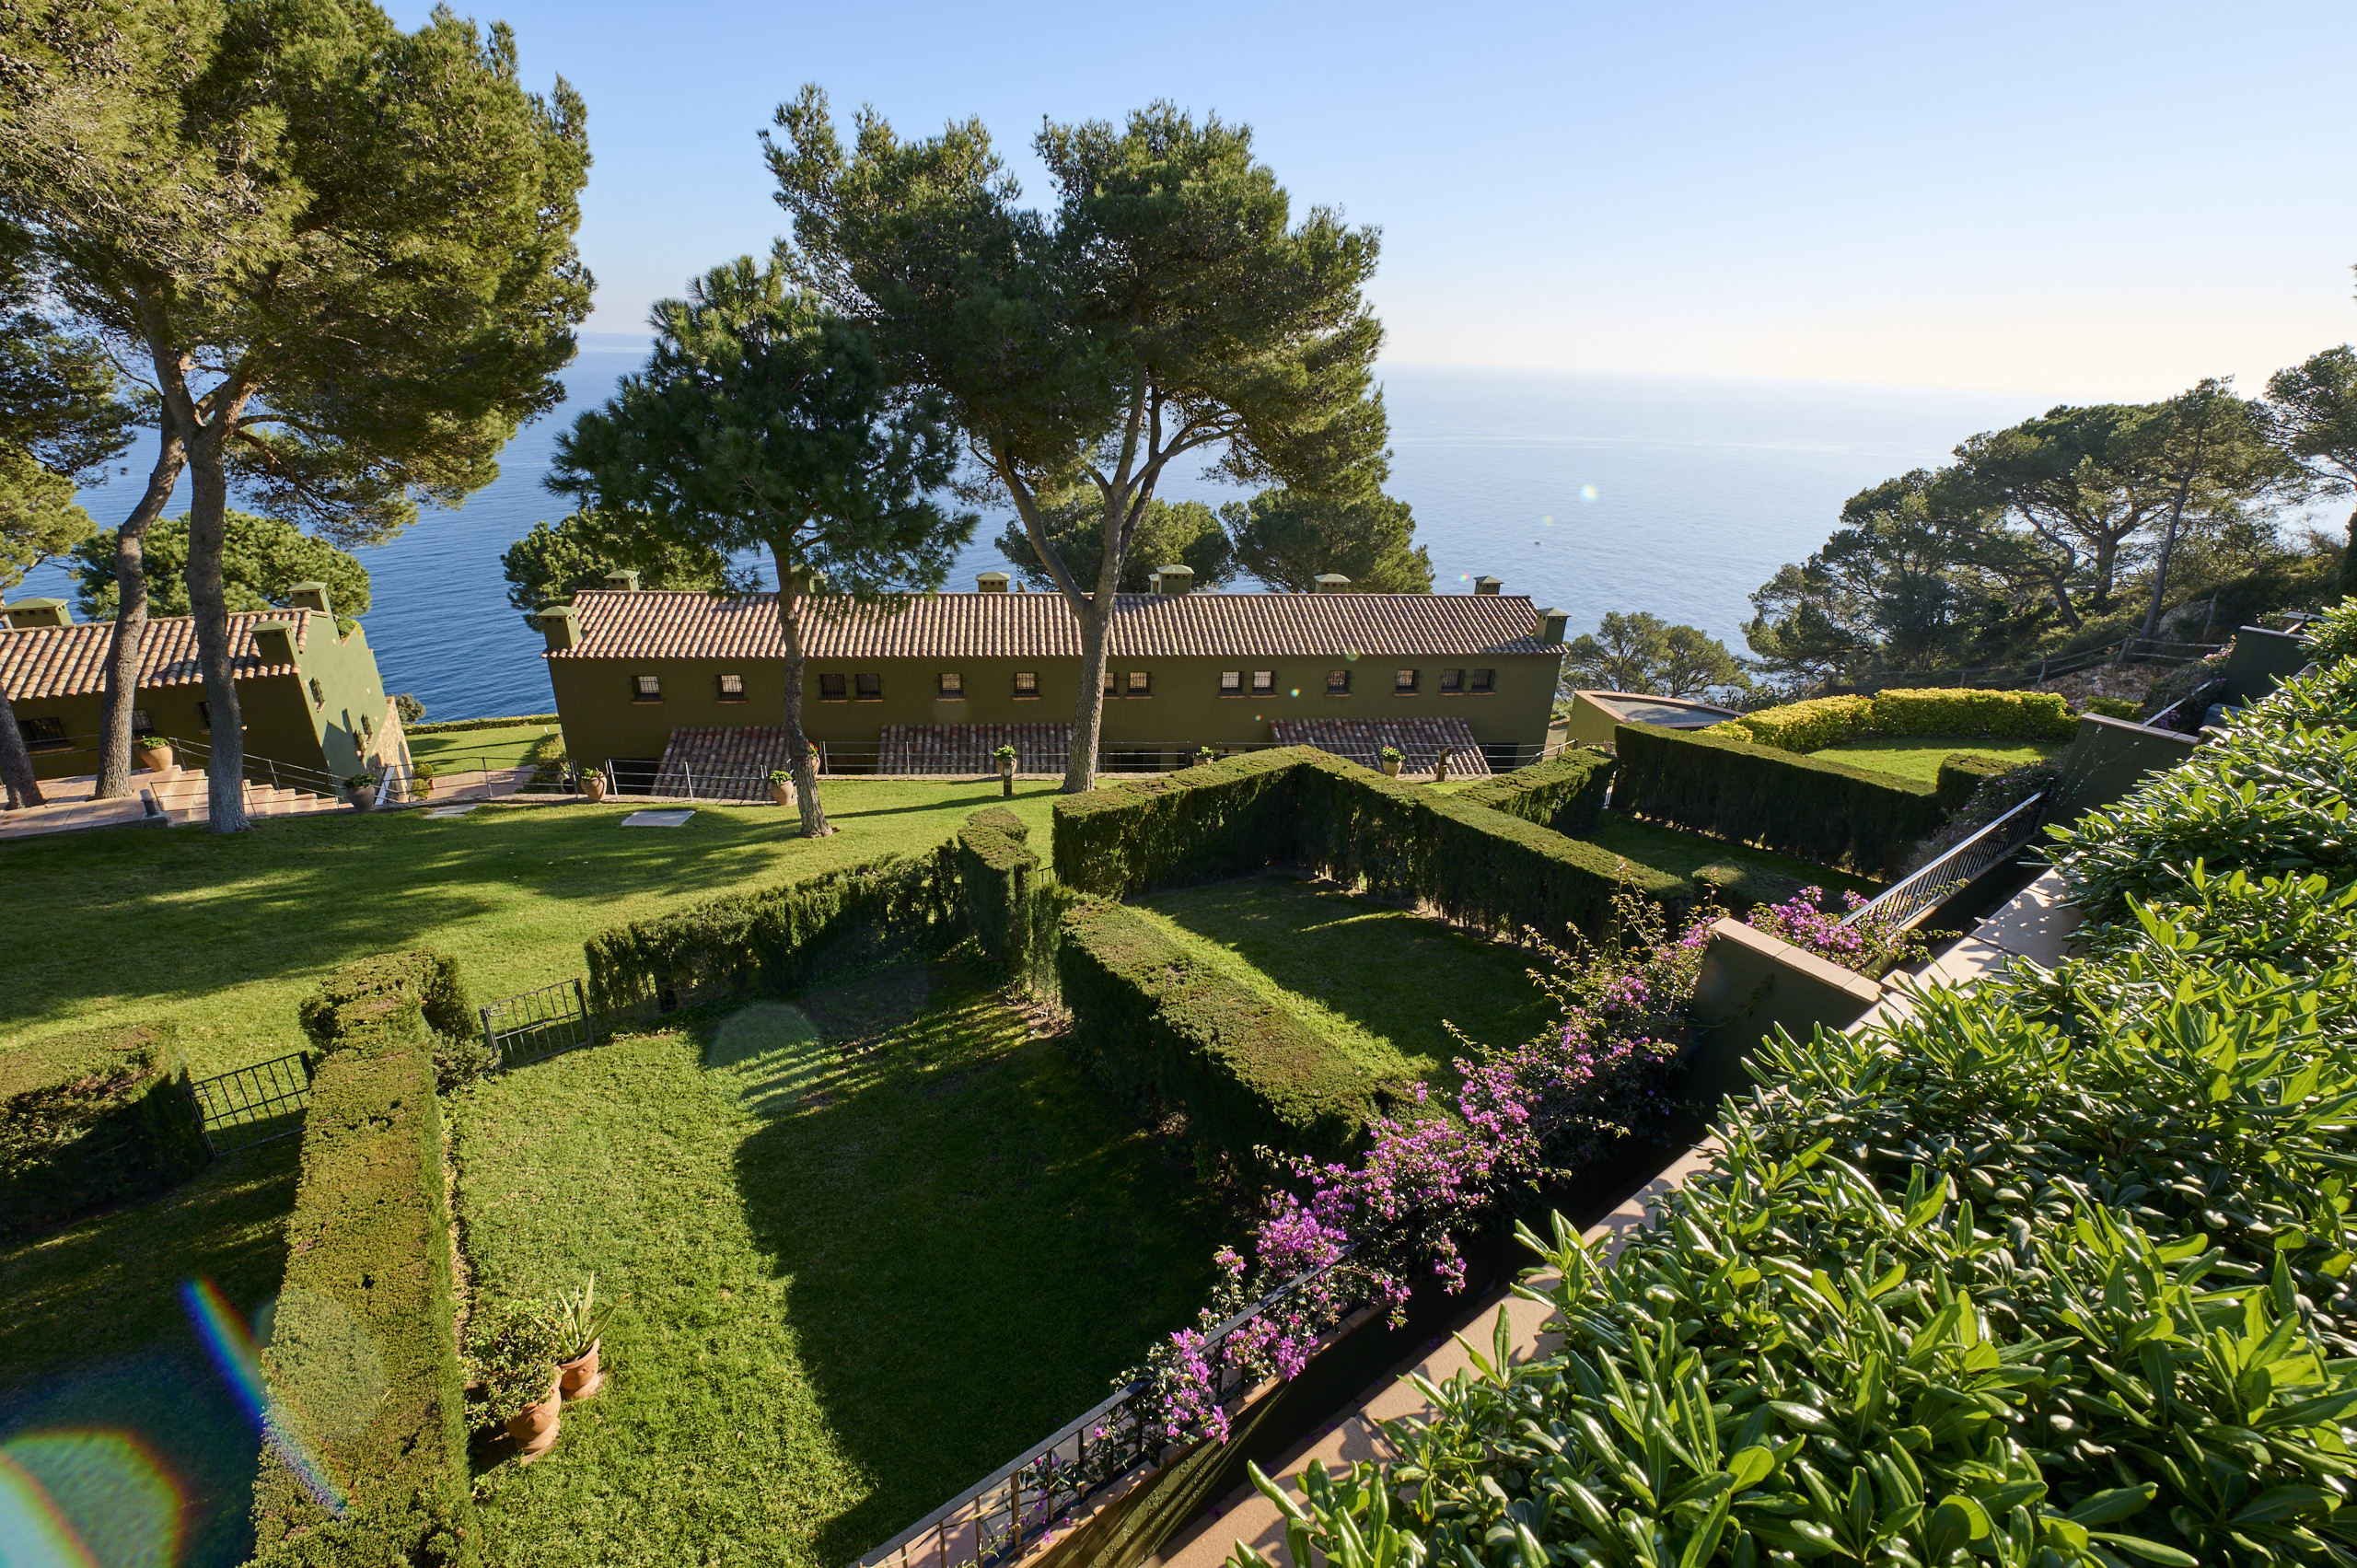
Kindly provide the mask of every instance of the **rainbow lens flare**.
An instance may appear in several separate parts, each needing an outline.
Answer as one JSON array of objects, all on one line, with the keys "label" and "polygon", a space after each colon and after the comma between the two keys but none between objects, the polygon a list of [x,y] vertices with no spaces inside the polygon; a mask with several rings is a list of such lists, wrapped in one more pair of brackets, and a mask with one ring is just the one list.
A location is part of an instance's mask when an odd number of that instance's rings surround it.
[{"label": "rainbow lens flare", "polygon": [[1579,494],[1583,502],[1593,503],[1598,499],[1598,492],[1597,487],[1592,484],[1582,486]]},{"label": "rainbow lens flare", "polygon": [[189,1281],[181,1289],[185,1304],[217,1367],[255,1422],[263,1439],[319,1505],[334,1516],[343,1518],[347,1505],[343,1495],[303,1439],[293,1415],[272,1394],[262,1374],[260,1351],[248,1326],[208,1278]]},{"label": "rainbow lens flare", "polygon": [[0,1563],[21,1568],[173,1568],[181,1547],[183,1504],[179,1488],[163,1466],[138,1440],[119,1432],[64,1430],[33,1434],[0,1445]]}]

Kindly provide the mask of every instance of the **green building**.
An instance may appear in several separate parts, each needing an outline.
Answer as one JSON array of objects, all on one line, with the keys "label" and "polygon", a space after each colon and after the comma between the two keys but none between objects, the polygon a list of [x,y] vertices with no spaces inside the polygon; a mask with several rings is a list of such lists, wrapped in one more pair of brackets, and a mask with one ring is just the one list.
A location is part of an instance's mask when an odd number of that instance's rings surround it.
[{"label": "green building", "polygon": [[[296,584],[288,609],[230,615],[229,634],[247,755],[261,769],[273,763],[339,781],[364,771],[408,772],[406,741],[365,634],[356,622],[342,633],[322,584]],[[0,688],[8,693],[40,778],[96,774],[111,621],[75,622],[64,600],[29,598],[0,609]],[[192,618],[150,619],[145,627],[134,717],[134,733],[203,744],[212,736]],[[307,779],[302,787],[319,789],[322,779]],[[179,762],[192,761],[185,745]]]},{"label": "green building", "polygon": [[[1190,592],[1186,567],[1164,567],[1154,593],[1120,596],[1111,631],[1102,737],[1109,767],[1174,767],[1205,745],[1222,751],[1271,744],[1310,743],[1373,763],[1385,744],[1403,751],[1410,772],[1428,772],[1442,753],[1459,775],[1521,764],[1544,749],[1561,659],[1564,618],[1484,578],[1473,594],[1358,594],[1338,576],[1314,594]],[[803,723],[829,772],[971,774],[988,772],[997,745],[1014,744],[1022,772],[1062,771],[1081,673],[1079,625],[1060,595],[1010,591],[1005,574],[987,573],[976,591],[918,596],[887,607],[821,596],[806,615]],[[637,590],[634,574],[615,573],[610,586],[541,612],[552,685],[572,757],[612,765],[621,785],[694,793],[783,766],[784,661],[774,597]]]}]

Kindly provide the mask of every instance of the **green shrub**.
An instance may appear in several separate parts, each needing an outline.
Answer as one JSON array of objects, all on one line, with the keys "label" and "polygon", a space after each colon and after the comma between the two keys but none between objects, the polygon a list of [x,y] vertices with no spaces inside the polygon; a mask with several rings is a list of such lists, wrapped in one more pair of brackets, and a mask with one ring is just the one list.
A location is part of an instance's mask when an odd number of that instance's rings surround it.
[{"label": "green shrub", "polygon": [[2303,637],[2314,659],[2320,664],[2332,664],[2357,655],[2357,598],[2344,598],[2324,610],[2303,628]]},{"label": "green shrub", "polygon": [[1968,751],[1958,751],[1945,757],[1938,765],[1935,787],[1940,806],[1951,814],[1962,809],[1986,780],[2012,771],[2018,764],[2006,759]]},{"label": "green shrub", "polygon": [[2145,704],[2132,700],[2091,695],[2083,703],[2083,712],[2130,722],[2140,722],[2145,711]]},{"label": "green shrub", "polygon": [[404,721],[404,732],[411,735],[439,734],[517,726],[530,724],[555,725],[561,721],[558,713],[413,724]]},{"label": "green shrub", "polygon": [[1704,732],[1786,751],[1804,754],[1875,735],[1873,700],[1863,696],[1846,695],[1804,701],[1765,709],[1710,727]]},{"label": "green shrub", "polygon": [[1704,733],[1623,725],[1615,731],[1619,763],[1615,793],[1615,808],[1698,832],[1754,844],[1824,865],[1876,875],[1895,867],[1913,842],[1937,828],[1943,815],[1936,785]]},{"label": "green shrub", "polygon": [[1140,784],[1120,784],[1056,801],[1053,849],[1058,880],[1084,893],[1125,898],[1165,887],[1236,876],[1273,865],[1296,865],[1387,897],[1423,902],[1452,921],[1486,933],[1516,933],[1528,926],[1558,937],[1568,926],[1595,934],[1608,921],[1614,890],[1628,887],[1676,913],[1693,900],[1693,885],[1682,876],[1638,864],[1489,807],[1386,777],[1312,748],[1285,748],[1223,761]]},{"label": "green shrub", "polygon": [[2073,738],[2076,721],[2060,694],[2027,691],[1953,689],[1892,690],[1868,697],[1851,695],[1809,700],[1763,710],[1711,727],[1703,733],[1805,755],[1853,740],[1882,738],[1948,738],[2063,742]]},{"label": "green shrub", "polygon": [[300,1179],[286,1234],[296,1238],[261,1362],[271,1397],[253,1507],[258,1562],[274,1564],[438,1563],[476,1562],[480,1555],[454,1331],[450,1243],[437,1102],[420,994],[395,989],[391,1007],[367,1006],[366,1028],[346,1030],[316,1072],[303,1137]]},{"label": "green shrub", "polygon": [[1039,857],[1027,845],[1028,829],[1021,819],[1004,808],[993,807],[973,814],[952,841],[965,919],[985,958],[1004,974],[1029,981],[1036,966],[1033,948],[1041,933],[1035,927],[1035,908],[1042,892]]},{"label": "green shrub", "polygon": [[1184,1109],[1194,1133],[1239,1156],[1262,1144],[1285,1153],[1337,1155],[1355,1140],[1375,1108],[1376,1082],[1321,1035],[1275,1004],[1202,965],[1134,912],[1115,903],[1083,903],[1064,916],[1057,961],[1063,1000],[1075,1019],[1068,1049],[1103,1085],[1125,1098],[1153,1098]]},{"label": "green shrub", "polygon": [[144,1025],[51,1037],[0,1054],[0,1236],[15,1236],[61,1224],[103,1205],[145,1195],[183,1179],[204,1164],[207,1157],[169,1025]]},{"label": "green shrub", "polygon": [[298,1005],[298,1020],[307,1037],[322,1052],[352,1048],[369,1040],[390,1020],[399,1019],[409,1003],[416,1003],[426,1026],[442,1035],[469,1038],[480,1034],[480,1022],[456,958],[426,948],[355,961],[339,968],[321,981],[317,991]]},{"label": "green shrub", "polygon": [[1593,749],[1567,750],[1547,761],[1515,770],[1457,793],[1457,801],[1487,807],[1576,838],[1594,830],[1608,793],[1615,760],[1608,754]]}]

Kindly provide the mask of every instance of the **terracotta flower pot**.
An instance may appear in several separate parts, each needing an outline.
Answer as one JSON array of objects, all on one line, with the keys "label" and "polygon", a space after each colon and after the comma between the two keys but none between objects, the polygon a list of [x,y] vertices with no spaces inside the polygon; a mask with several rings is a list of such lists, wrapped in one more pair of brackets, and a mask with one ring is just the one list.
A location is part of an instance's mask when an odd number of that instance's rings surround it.
[{"label": "terracotta flower pot", "polygon": [[558,1381],[552,1378],[547,1396],[509,1419],[506,1425],[508,1434],[515,1445],[518,1458],[528,1464],[548,1451],[558,1438],[563,1398]]},{"label": "terracotta flower pot", "polygon": [[1381,764],[1383,772],[1387,776],[1398,777],[1402,766],[1402,760],[1399,758],[1383,759]]},{"label": "terracotta flower pot", "polygon": [[795,806],[795,797],[793,784],[771,784],[770,793],[774,803],[781,807],[791,808]]},{"label": "terracotta flower pot", "polygon": [[145,766],[157,773],[168,776],[176,772],[175,753],[171,747],[164,746],[139,749],[138,755]]},{"label": "terracotta flower pot", "polygon": [[602,1388],[605,1379],[599,1365],[599,1342],[594,1340],[587,1352],[574,1360],[558,1364],[560,1388],[563,1398],[569,1402],[593,1397]]},{"label": "terracotta flower pot", "polygon": [[602,802],[608,792],[607,779],[601,772],[586,776],[582,781],[582,788],[587,798],[593,803]]},{"label": "terracotta flower pot", "polygon": [[374,810],[377,800],[377,791],[372,787],[357,787],[351,791],[352,801],[357,810],[365,812]]}]

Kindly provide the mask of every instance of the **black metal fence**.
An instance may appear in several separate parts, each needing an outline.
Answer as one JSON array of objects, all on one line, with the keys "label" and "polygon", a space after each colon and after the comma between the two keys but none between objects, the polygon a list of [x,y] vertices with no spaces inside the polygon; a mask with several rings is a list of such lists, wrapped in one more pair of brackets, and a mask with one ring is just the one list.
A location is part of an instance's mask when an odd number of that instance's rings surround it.
[{"label": "black metal fence", "polygon": [[582,980],[576,978],[498,1000],[479,1008],[486,1045],[498,1053],[502,1068],[511,1068],[594,1043],[598,1034]]},{"label": "black metal fence", "polygon": [[300,1132],[311,1095],[311,1060],[308,1052],[296,1052],[189,1084],[207,1150],[215,1158]]}]

